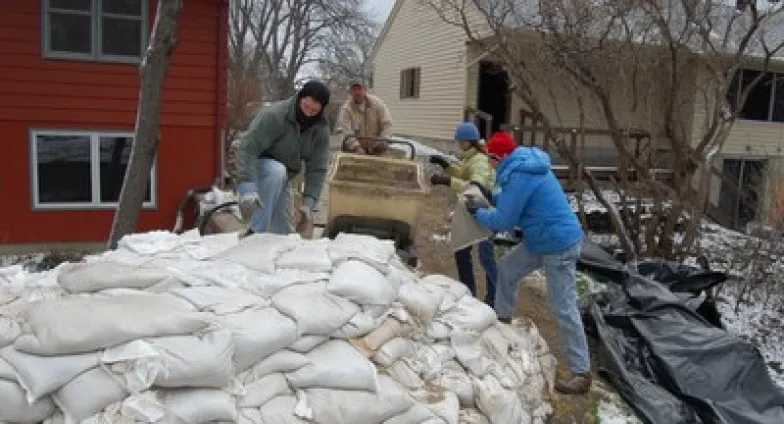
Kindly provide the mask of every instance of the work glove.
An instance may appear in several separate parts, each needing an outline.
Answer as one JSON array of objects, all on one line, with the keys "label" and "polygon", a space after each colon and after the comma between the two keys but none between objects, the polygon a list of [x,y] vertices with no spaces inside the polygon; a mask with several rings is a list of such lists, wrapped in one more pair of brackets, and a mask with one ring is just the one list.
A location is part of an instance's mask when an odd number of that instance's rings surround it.
[{"label": "work glove", "polygon": [[253,191],[244,193],[240,196],[238,204],[240,211],[243,223],[248,224],[252,219],[255,213],[264,206],[257,192]]},{"label": "work glove", "polygon": [[492,202],[492,194],[491,190],[482,185],[476,181],[470,181],[469,184],[474,186],[477,187],[488,202]]},{"label": "work glove", "polygon": [[467,195],[466,198],[465,202],[465,206],[467,210],[470,214],[475,216],[478,209],[480,209],[479,203],[477,201],[475,197],[471,195]]},{"label": "work glove", "polygon": [[449,161],[444,157],[439,155],[432,155],[434,156],[430,156],[429,161],[431,164],[435,164],[439,166],[444,169],[447,169],[450,165]]},{"label": "work glove", "polygon": [[301,237],[308,239],[313,237],[313,211],[315,204],[315,200],[309,197],[305,197],[303,200],[303,204],[298,210],[298,217],[296,231]]},{"label": "work glove", "polygon": [[447,175],[441,174],[434,174],[433,176],[432,174],[430,181],[433,186],[439,185],[443,185],[447,186],[450,185],[451,181],[451,177]]}]

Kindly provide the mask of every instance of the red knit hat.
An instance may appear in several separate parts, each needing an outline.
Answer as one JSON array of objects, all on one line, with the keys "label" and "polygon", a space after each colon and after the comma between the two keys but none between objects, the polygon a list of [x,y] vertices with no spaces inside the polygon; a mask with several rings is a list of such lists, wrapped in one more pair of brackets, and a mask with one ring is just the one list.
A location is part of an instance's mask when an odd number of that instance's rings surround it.
[{"label": "red knit hat", "polygon": [[514,151],[518,146],[514,139],[507,133],[503,131],[499,131],[494,134],[488,142],[486,146],[487,152],[492,155],[496,156],[500,159],[504,158]]}]

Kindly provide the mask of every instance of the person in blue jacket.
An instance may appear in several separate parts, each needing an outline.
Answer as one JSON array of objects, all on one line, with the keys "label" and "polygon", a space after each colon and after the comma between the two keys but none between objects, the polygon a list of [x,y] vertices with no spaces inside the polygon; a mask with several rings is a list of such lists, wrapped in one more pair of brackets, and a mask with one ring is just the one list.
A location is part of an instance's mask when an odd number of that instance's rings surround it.
[{"label": "person in blue jacket", "polygon": [[506,231],[518,226],[523,232],[523,241],[498,262],[498,278],[494,308],[500,321],[509,323],[515,312],[520,281],[538,268],[544,268],[551,309],[559,323],[565,355],[572,372],[570,378],[556,381],[556,391],[567,394],[582,394],[588,392],[591,386],[590,357],[583,325],[578,307],[578,296],[576,284],[576,266],[579,258],[583,235],[581,224],[572,209],[560,183],[552,172],[549,154],[535,147],[521,147],[502,139],[488,141],[487,149],[496,172],[496,183],[492,195],[494,208],[479,208],[472,198],[465,203],[480,224],[494,231]]}]

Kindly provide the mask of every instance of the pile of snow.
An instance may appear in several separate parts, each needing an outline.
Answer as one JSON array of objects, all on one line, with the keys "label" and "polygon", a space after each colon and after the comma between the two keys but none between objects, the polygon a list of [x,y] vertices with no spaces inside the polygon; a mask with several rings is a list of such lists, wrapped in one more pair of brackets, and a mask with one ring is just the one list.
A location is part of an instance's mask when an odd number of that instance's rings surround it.
[{"label": "pile of snow", "polygon": [[342,234],[334,240],[304,240],[296,236],[254,235],[239,242],[235,233],[201,237],[191,232],[181,236],[157,232],[125,237],[118,249],[42,273],[28,273],[19,265],[0,270],[0,422],[131,422],[166,423],[229,422],[252,423],[413,423],[543,423],[552,410],[546,400],[554,375],[555,360],[534,326],[499,324],[491,308],[471,296],[463,284],[439,275],[422,277],[409,271],[396,256],[393,244],[365,236]]}]

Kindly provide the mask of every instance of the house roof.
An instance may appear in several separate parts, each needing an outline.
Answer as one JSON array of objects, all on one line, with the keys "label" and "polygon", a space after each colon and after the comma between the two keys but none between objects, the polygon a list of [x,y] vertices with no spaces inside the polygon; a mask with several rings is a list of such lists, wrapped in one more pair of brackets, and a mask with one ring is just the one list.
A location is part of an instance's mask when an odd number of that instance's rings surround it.
[{"label": "house roof", "polygon": [[375,57],[379,47],[384,40],[391,26],[403,4],[407,0],[395,0],[395,3],[388,16],[375,42],[372,50],[370,56],[370,63],[373,63],[375,61]]}]

